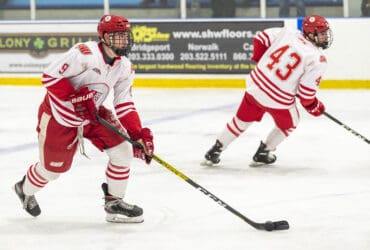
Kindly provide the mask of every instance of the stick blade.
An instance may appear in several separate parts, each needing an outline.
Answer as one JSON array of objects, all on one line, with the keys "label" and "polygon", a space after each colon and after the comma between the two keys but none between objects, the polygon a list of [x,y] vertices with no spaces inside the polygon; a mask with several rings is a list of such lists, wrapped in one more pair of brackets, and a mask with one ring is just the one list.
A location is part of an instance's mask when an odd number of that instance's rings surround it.
[{"label": "stick blade", "polygon": [[[288,230],[289,228],[290,227],[288,222],[284,220],[280,221],[272,222],[273,227],[272,230],[268,230],[268,231],[277,230]],[[265,224],[269,223],[270,222],[266,222]],[[271,226],[270,227],[271,229]]]}]

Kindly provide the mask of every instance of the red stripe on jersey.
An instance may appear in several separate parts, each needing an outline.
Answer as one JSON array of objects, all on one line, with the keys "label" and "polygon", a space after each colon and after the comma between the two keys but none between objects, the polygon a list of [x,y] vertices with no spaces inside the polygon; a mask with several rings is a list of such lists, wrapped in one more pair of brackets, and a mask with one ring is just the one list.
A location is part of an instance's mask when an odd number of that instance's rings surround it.
[{"label": "red stripe on jersey", "polygon": [[44,73],[42,76],[42,84],[46,85],[51,83],[57,79],[53,77],[51,77],[51,76]]},{"label": "red stripe on jersey", "polygon": [[271,86],[279,92],[280,92],[281,95],[285,95],[289,96],[287,97],[282,96],[282,98],[284,98],[288,100],[289,100],[294,97],[294,95],[281,89],[281,88],[272,82],[258,67],[256,69],[258,72],[270,85]]},{"label": "red stripe on jersey", "polygon": [[[278,103],[284,105],[290,105],[294,103],[294,98],[292,98],[289,102],[283,100],[287,98],[284,98],[275,91],[260,78],[260,76],[255,73],[255,71],[254,69],[250,75],[253,81],[258,87],[261,91],[262,91],[273,100]],[[271,91],[268,91],[264,88],[266,88]]]},{"label": "red stripe on jersey", "polygon": [[46,74],[43,74],[42,78],[42,82],[45,88],[46,86],[47,90],[55,96],[62,100],[68,100],[73,93],[74,95],[75,90],[70,82],[67,78],[63,78],[59,79]]},{"label": "red stripe on jersey", "polygon": [[316,90],[309,88],[308,87],[301,84],[300,83],[298,90],[298,94],[300,101],[303,106],[308,106],[314,102],[316,98]]},{"label": "red stripe on jersey", "polygon": [[310,99],[314,97],[316,93],[316,90],[308,87],[301,84],[300,84],[298,89],[298,93],[302,94],[303,97],[304,95],[306,99]]},{"label": "red stripe on jersey", "polygon": [[266,47],[270,47],[271,43],[268,35],[266,32],[263,31],[261,32],[257,35],[257,37]]},{"label": "red stripe on jersey", "polygon": [[[82,120],[77,117],[74,110],[69,109],[66,107],[61,103],[60,103],[58,99],[53,96],[49,94],[50,95],[48,95],[51,100],[60,110],[57,110],[59,114],[63,117],[65,117],[72,120],[72,121],[81,122]],[[64,112],[61,112],[62,111]]]},{"label": "red stripe on jersey", "polygon": [[303,107],[304,106],[308,106],[312,104],[316,100],[316,96],[315,95],[316,91],[312,92],[312,91],[307,94],[306,93],[308,92],[303,92],[302,88],[300,87],[298,90],[298,94],[300,101]]},{"label": "red stripe on jersey", "polygon": [[57,113],[63,120],[65,122],[69,125],[73,127],[75,127],[81,125],[82,120],[76,116],[74,110],[69,109],[59,102],[60,101],[53,96],[49,94],[48,95],[51,105],[54,105],[55,110]]},{"label": "red stripe on jersey", "polygon": [[134,105],[134,103],[132,102],[124,102],[126,103],[121,103],[115,106],[115,109],[117,109],[130,105]]},{"label": "red stripe on jersey", "polygon": [[253,38],[253,55],[251,59],[255,62],[259,62],[260,59],[268,48],[260,39],[255,38],[254,40]]},{"label": "red stripe on jersey", "polygon": [[119,104],[115,106],[115,110],[118,118],[120,118],[131,112],[136,112],[136,109],[133,102],[128,102],[120,104]]},{"label": "red stripe on jersey", "polygon": [[82,54],[87,54],[85,55],[89,54],[93,54],[92,53],[89,47],[85,44],[81,44],[77,45],[77,46],[79,50],[80,50]]},{"label": "red stripe on jersey", "polygon": [[115,110],[120,122],[127,131],[130,136],[131,136],[135,133],[139,133],[140,132],[142,128],[141,121],[135,107],[133,102],[125,102],[127,103],[122,103],[115,106]]}]

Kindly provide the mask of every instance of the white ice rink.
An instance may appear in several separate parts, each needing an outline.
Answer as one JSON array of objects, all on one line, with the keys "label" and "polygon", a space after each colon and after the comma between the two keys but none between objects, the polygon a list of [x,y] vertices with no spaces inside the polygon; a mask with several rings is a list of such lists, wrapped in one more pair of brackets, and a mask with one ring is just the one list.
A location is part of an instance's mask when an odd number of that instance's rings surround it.
[{"label": "white ice rink", "polygon": [[[126,201],[143,206],[145,219],[143,224],[110,224],[105,222],[101,185],[105,178],[104,174],[107,157],[86,142],[89,160],[77,153],[71,170],[36,194],[42,213],[38,218],[32,218],[24,211],[12,188],[15,182],[21,179],[30,165],[38,160],[36,118],[38,106],[44,95],[44,89],[40,87],[15,87],[1,86],[0,91],[0,250],[127,250],[131,249],[140,250],[272,250],[370,250],[370,149],[368,144],[324,116],[317,118],[309,116],[300,106],[301,122],[296,130],[276,151],[278,159],[275,165],[261,168],[252,168],[248,166],[261,140],[265,138],[273,124],[269,116],[265,116],[262,122],[253,125],[223,153],[221,166],[214,168],[199,166],[204,154],[214,142],[216,136],[233,115],[243,94],[242,89],[134,89],[136,104],[144,123],[153,130],[155,137],[156,154],[253,221],[262,222],[269,220],[288,220],[291,227],[288,231],[259,232],[155,161],[149,166],[138,160],[134,159]],[[327,112],[370,139],[370,90],[345,91],[321,90],[318,97],[326,104]]]}]

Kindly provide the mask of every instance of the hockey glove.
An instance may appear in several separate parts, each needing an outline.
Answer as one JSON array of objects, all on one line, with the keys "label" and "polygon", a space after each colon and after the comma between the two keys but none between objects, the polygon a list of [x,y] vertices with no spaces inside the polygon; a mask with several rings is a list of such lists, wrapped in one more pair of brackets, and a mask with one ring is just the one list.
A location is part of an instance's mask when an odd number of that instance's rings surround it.
[{"label": "hockey glove", "polygon": [[143,128],[140,132],[131,134],[131,139],[132,139],[140,143],[143,147],[143,149],[133,146],[134,157],[144,160],[149,165],[153,157],[154,149],[153,136],[151,130],[148,128]]},{"label": "hockey glove", "polygon": [[95,94],[96,96],[96,91],[90,90],[87,87],[83,87],[77,91],[72,95],[70,100],[74,107],[77,116],[84,120],[89,120],[94,123],[98,123],[95,116],[95,113],[97,110],[94,100]]},{"label": "hockey glove", "polygon": [[319,116],[325,111],[325,107],[323,103],[316,98],[315,99],[311,104],[310,104],[306,106],[303,106],[306,110],[309,113],[314,116]]}]

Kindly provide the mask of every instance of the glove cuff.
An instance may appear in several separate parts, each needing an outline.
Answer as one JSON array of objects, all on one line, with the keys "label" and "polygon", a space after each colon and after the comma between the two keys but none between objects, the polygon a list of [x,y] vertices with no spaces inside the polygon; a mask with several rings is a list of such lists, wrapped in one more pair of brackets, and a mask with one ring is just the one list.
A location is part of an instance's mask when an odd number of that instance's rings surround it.
[{"label": "glove cuff", "polygon": [[135,141],[140,140],[138,139],[143,139],[143,138],[152,140],[153,138],[153,136],[151,130],[148,128],[142,128],[141,131],[128,131],[128,133],[131,139]]},{"label": "glove cuff", "polygon": [[305,109],[310,110],[314,109],[318,104],[318,100],[316,97],[313,102],[308,105],[304,106]]},{"label": "glove cuff", "polygon": [[135,141],[139,140],[141,137],[141,131],[128,131],[128,133],[131,139]]},{"label": "glove cuff", "polygon": [[153,139],[153,135],[151,130],[150,129],[145,127],[145,129],[144,127],[141,131],[141,138],[144,138],[148,140],[152,140]]}]

